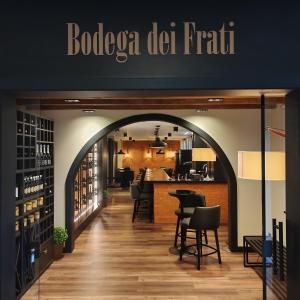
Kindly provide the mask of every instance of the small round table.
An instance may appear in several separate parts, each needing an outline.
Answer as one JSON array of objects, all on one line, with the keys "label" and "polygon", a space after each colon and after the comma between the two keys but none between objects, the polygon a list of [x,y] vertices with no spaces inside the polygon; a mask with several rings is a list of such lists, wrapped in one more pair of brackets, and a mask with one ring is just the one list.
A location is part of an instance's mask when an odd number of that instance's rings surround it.
[{"label": "small round table", "polygon": [[[179,207],[182,210],[184,206],[183,204],[184,200],[192,195],[196,194],[196,192],[191,190],[173,190],[168,192],[169,195],[177,198],[179,201],[180,202]],[[173,246],[169,248],[170,253],[177,255],[178,255],[180,250],[180,246],[177,247]]]}]

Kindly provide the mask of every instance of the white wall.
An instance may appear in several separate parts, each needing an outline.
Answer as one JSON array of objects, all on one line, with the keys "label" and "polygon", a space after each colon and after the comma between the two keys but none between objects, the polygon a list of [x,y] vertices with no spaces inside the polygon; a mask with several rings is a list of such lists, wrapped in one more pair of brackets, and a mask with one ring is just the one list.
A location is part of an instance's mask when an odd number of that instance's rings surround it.
[{"label": "white wall", "polygon": [[[266,199],[267,207],[266,211],[267,233],[272,234],[272,218],[276,218],[278,223],[279,221],[283,222],[284,230],[284,244],[286,244],[286,216],[284,212],[286,209],[286,181],[267,181],[266,184]],[[267,110],[266,117],[266,126],[269,126],[285,130],[285,108],[282,106],[277,106],[277,109]],[[281,137],[282,136],[266,133],[266,139],[268,142],[266,149],[268,151],[281,151],[285,152],[285,138]]]},{"label": "white wall", "polygon": [[[43,112],[43,115],[47,116],[55,121],[55,165],[55,224],[65,226],[65,182],[70,166],[84,144],[95,134],[110,123],[119,119],[132,115],[154,112],[152,111],[108,111],[102,110],[92,114],[85,114],[80,111],[51,111]],[[197,113],[193,110],[173,110],[175,111],[153,111],[155,112],[170,114],[180,117],[198,126],[210,135],[221,147],[227,156],[237,175],[237,154],[239,150],[260,150],[260,114],[259,110],[211,110],[207,112]],[[242,236],[246,234],[261,234],[261,206],[260,183],[255,181],[241,180],[237,178],[238,190],[238,229],[239,245],[242,245]]]}]

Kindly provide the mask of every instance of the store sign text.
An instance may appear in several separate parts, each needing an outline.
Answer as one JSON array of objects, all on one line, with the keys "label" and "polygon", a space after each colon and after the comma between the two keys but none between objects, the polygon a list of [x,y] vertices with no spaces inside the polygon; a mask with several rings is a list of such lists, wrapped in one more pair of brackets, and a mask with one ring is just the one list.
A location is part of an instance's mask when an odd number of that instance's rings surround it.
[{"label": "store sign text", "polygon": [[[151,30],[147,34],[146,43],[147,55],[163,55],[163,56],[179,54],[179,48],[182,55],[231,55],[235,54],[235,39],[234,22],[227,23],[223,22],[220,27],[215,30],[204,30],[198,27],[195,22],[183,22],[183,35],[180,41],[180,48],[177,43],[176,23],[171,21],[169,30],[160,30],[159,26],[157,22],[153,22]],[[71,56],[80,55],[113,56],[118,63],[124,63],[128,61],[129,56],[138,56],[142,55],[141,39],[139,31],[132,31],[124,30],[117,33],[110,31],[105,31],[104,23],[98,23],[96,32],[91,33],[87,31],[81,31],[80,25],[76,23],[67,23],[67,55]]]}]

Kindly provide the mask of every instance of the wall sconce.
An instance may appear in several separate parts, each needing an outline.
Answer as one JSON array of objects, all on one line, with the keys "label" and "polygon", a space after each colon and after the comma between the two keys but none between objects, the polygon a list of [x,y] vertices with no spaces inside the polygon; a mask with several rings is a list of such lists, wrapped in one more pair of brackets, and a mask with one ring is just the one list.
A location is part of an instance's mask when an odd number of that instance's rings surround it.
[{"label": "wall sconce", "polygon": [[127,150],[125,154],[126,159],[127,158],[130,157],[128,146],[127,144]]},{"label": "wall sconce", "polygon": [[152,155],[150,150],[149,148],[146,154],[146,158],[151,158]]}]

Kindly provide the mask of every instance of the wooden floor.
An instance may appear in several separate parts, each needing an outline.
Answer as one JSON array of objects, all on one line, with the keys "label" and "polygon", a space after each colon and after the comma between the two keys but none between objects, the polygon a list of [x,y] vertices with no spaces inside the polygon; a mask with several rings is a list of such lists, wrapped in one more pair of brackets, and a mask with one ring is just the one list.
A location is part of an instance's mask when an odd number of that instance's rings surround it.
[{"label": "wooden floor", "polygon": [[[113,192],[113,198],[109,206],[104,209],[95,220],[80,236],[77,240],[75,249],[72,254],[66,254],[64,258],[59,261],[53,263],[40,279],[27,293],[22,299],[27,300],[45,299],[80,300],[113,299],[132,299],[136,300],[145,299],[152,300],[156,299],[215,300],[249,300],[262,299],[262,281],[251,268],[243,268],[242,253],[230,253],[226,245],[227,235],[225,226],[219,230],[221,243],[223,264],[219,265],[215,256],[206,257],[202,261],[201,270],[197,271],[195,265],[195,257],[184,257],[183,262],[178,261],[178,256],[170,253],[169,249],[172,245],[175,226],[150,224],[147,219],[142,216],[132,225],[131,220],[132,203],[129,198],[129,193],[124,191]],[[271,294],[267,299],[275,299]]]}]

